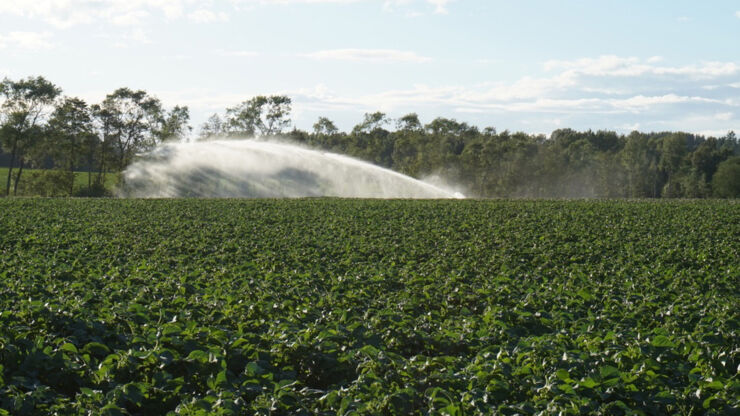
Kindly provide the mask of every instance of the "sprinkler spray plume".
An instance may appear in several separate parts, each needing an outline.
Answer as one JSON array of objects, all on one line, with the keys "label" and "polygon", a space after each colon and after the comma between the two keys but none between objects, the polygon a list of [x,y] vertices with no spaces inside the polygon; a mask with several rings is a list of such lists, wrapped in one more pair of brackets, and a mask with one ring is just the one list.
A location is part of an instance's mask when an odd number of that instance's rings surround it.
[{"label": "sprinkler spray plume", "polygon": [[362,161],[342,155],[310,149],[292,144],[254,139],[204,141],[191,143],[164,143],[125,170],[121,196],[149,198],[201,197],[210,198],[288,198],[311,197],[380,198],[465,198],[462,194]]}]

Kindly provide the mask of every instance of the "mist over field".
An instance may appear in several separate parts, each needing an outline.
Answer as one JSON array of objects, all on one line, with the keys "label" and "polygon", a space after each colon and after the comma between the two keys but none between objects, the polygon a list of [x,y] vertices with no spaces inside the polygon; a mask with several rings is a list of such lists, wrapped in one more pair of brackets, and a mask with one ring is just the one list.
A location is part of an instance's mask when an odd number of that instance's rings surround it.
[{"label": "mist over field", "polygon": [[313,150],[289,144],[255,139],[234,139],[186,143],[167,143],[157,148],[146,157],[130,165],[123,173],[124,184],[121,190],[121,196],[134,197],[180,197],[277,198],[318,197],[322,196],[352,198],[463,198],[463,195],[359,160],[337,154]]}]

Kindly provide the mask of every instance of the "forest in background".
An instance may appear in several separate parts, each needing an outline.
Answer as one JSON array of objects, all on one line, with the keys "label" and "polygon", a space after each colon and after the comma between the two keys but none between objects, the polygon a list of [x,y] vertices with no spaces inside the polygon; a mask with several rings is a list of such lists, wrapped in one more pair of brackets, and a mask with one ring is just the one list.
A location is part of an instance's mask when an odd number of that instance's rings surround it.
[{"label": "forest in background", "polygon": [[[310,132],[291,127],[291,98],[282,95],[254,97],[209,118],[194,137],[189,122],[189,110],[185,105],[166,109],[158,99],[145,91],[120,88],[105,97],[101,103],[89,104],[78,98],[63,96],[60,88],[42,77],[31,77],[14,81],[6,77],[0,85],[0,167],[7,168],[1,195],[84,196],[104,196],[110,193],[106,185],[141,154],[168,140],[205,140],[256,137],[267,139],[278,138],[311,147],[348,155],[418,178],[436,178],[459,186],[466,195],[475,197],[582,198],[675,198],[740,197],[740,142],[732,130],[722,137],[709,137],[681,132],[634,132],[555,130],[549,137],[488,127],[480,128],[454,119],[439,117],[424,124],[414,112],[394,120],[381,112],[369,113],[349,132],[340,131],[330,119],[320,116]],[[85,172],[88,186],[75,186],[76,173]],[[20,180],[28,168],[34,168],[27,179]]]}]

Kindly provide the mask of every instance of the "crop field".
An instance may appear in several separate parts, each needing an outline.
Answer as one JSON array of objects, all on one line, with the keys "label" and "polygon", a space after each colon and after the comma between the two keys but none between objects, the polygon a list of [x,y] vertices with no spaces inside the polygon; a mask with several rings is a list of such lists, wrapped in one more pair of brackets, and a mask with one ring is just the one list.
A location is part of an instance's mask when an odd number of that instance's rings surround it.
[{"label": "crop field", "polygon": [[740,204],[726,201],[403,201],[316,199],[286,200],[91,200],[3,199],[0,208],[0,415],[65,414],[156,414],[365,415],[388,414],[451,415],[500,414],[719,415],[740,414]]}]

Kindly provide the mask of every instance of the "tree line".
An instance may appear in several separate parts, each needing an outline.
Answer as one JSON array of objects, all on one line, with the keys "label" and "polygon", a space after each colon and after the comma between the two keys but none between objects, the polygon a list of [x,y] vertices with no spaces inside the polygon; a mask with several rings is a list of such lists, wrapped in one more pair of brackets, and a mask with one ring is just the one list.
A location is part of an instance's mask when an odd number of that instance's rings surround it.
[{"label": "tree line", "polygon": [[611,131],[577,131],[570,129],[554,130],[549,137],[505,130],[500,132],[491,127],[482,129],[449,118],[437,118],[427,124],[422,124],[414,113],[396,120],[396,128],[393,132],[385,128],[392,122],[382,113],[371,113],[349,133],[337,132],[328,120],[320,119],[311,134],[293,130],[289,135],[294,140],[308,145],[355,156],[415,177],[436,176],[464,186],[466,194],[479,197],[520,197],[543,198],[561,197],[638,198],[675,198],[740,197],[740,147],[734,132],[718,138],[679,132],[643,133],[637,131],[624,135]]},{"label": "tree line", "polygon": [[350,132],[341,132],[329,118],[320,117],[309,132],[296,129],[286,130],[290,123],[290,98],[285,96],[254,97],[228,110],[222,115],[214,114],[201,128],[199,140],[278,135],[299,144],[356,157],[417,178],[435,176],[463,187],[465,194],[478,197],[526,197],[675,198],[740,197],[740,144],[734,132],[730,131],[723,137],[707,137],[683,132],[633,133],[624,135],[611,131],[577,131],[570,129],[556,129],[549,137],[505,130],[500,132],[493,127],[480,128],[454,119],[439,117],[424,125],[414,112],[394,120],[381,112],[368,113]]},{"label": "tree line", "polygon": [[141,90],[120,88],[107,95],[101,103],[90,105],[80,98],[63,96],[60,88],[42,77],[31,77],[18,80],[4,79],[0,84],[0,142],[2,146],[4,165],[7,169],[4,192],[5,196],[17,194],[25,167],[52,168],[36,176],[36,184],[45,185],[55,194],[73,194],[74,172],[81,170],[87,172],[87,188],[81,190],[81,194],[100,195],[104,193],[105,174],[120,172],[133,161],[138,153],[147,151],[162,141],[183,139],[190,131],[188,107],[177,106],[167,111],[158,99]]},{"label": "tree line", "polygon": [[[454,119],[439,117],[424,125],[414,112],[394,120],[381,112],[368,113],[350,132],[341,132],[331,120],[320,116],[310,132],[291,127],[291,99],[283,95],[254,97],[209,118],[201,127],[195,140],[207,140],[252,137],[276,137],[315,148],[350,155],[419,178],[434,176],[459,185],[467,195],[479,197],[535,197],[673,198],[740,197],[740,145],[734,131],[720,137],[709,137],[681,132],[663,132],[618,134],[612,131],[579,131],[558,128],[549,137],[487,127],[482,129]],[[79,98],[61,97],[61,89],[41,77],[13,81],[6,78],[0,85],[0,139],[8,167],[5,195],[15,194],[24,167],[51,167],[46,176],[68,178],[56,181],[72,190],[69,180],[77,169],[88,173],[88,188],[83,194],[101,194],[106,173],[120,172],[140,154],[167,140],[184,140],[190,137],[189,108],[178,106],[166,111],[158,99],[143,91],[121,88],[106,96],[102,103],[89,105]]]}]

